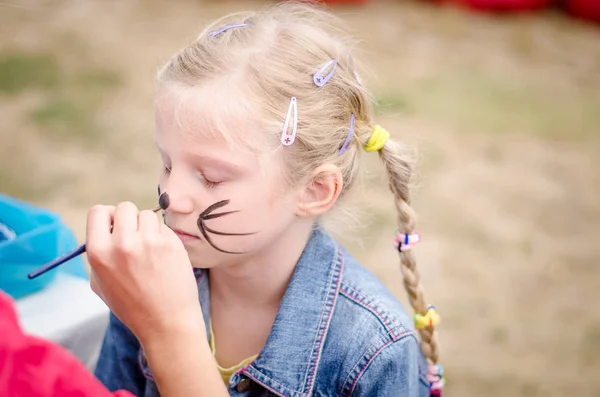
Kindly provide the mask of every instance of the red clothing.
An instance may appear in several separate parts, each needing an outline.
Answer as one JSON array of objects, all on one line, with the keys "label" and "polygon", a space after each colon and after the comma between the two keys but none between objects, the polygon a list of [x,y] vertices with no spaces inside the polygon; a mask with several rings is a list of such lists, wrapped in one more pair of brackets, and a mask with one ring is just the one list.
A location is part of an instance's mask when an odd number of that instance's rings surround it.
[{"label": "red clothing", "polygon": [[568,0],[566,3],[566,7],[569,12],[574,15],[581,18],[586,19],[591,21],[600,22],[600,3],[596,0]]},{"label": "red clothing", "polygon": [[12,298],[0,289],[0,396],[17,397],[136,397],[126,391],[109,392],[106,387],[95,378],[80,361],[68,351],[61,346],[46,340],[24,334],[20,327]]},{"label": "red clothing", "polygon": [[441,3],[445,3],[447,2],[456,4],[477,10],[493,12],[506,12],[529,11],[537,10],[545,8],[553,4],[558,0],[433,0]]}]

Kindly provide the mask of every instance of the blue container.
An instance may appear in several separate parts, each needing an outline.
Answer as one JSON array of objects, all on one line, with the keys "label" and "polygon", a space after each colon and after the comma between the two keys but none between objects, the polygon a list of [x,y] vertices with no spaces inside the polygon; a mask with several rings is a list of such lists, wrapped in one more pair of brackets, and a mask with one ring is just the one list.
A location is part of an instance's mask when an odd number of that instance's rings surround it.
[{"label": "blue container", "polygon": [[88,279],[88,275],[81,257],[74,258],[57,269],[51,271],[32,280],[28,279],[27,275],[38,267],[71,250],[77,246],[77,241],[73,233],[62,221],[59,215],[50,211],[29,204],[6,195],[0,193],[0,222],[3,226],[3,237],[0,241],[0,289],[17,299],[41,290],[52,282],[58,271],[68,272],[77,276]]}]

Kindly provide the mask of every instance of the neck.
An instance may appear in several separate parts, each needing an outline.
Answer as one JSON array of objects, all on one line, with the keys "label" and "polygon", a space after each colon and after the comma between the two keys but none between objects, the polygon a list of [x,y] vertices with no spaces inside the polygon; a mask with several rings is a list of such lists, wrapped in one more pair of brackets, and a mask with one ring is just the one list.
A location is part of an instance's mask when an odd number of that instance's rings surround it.
[{"label": "neck", "polygon": [[223,268],[214,268],[209,271],[211,302],[216,300],[225,305],[252,307],[278,308],[294,271],[296,265],[307,243],[312,231],[312,222],[303,222],[293,227],[282,235],[267,248],[243,262]]}]

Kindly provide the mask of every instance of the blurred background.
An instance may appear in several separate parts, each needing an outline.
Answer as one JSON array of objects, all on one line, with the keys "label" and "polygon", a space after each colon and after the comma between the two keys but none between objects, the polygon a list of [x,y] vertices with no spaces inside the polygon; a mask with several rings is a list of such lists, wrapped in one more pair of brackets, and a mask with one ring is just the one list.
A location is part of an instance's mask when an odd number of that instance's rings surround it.
[{"label": "blurred background", "polygon": [[[329,3],[331,10],[347,20],[360,43],[358,51],[374,72],[363,78],[377,98],[377,122],[418,151],[419,160],[413,202],[419,216],[418,228],[425,240],[415,250],[426,296],[443,317],[439,329],[441,360],[447,373],[447,396],[600,396],[600,67],[600,1],[492,0],[398,1],[373,0]],[[81,242],[84,237],[86,212],[93,205],[131,200],[145,209],[156,204],[156,183],[160,162],[152,144],[154,72],[177,50],[195,37],[207,22],[228,12],[259,7],[265,2],[251,1],[152,0],[70,1],[0,0],[0,192],[58,213]],[[368,210],[360,225],[337,233],[354,254],[406,302],[397,256],[390,244],[394,229],[394,206],[376,156],[369,157]]]}]

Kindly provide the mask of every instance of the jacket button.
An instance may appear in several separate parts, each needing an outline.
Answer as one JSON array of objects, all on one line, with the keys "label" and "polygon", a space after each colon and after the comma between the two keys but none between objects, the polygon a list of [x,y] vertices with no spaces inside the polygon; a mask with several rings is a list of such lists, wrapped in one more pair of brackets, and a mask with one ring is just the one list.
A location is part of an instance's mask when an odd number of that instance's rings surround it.
[{"label": "jacket button", "polygon": [[246,378],[243,378],[237,385],[236,390],[241,393],[244,392],[246,392],[250,387],[251,382],[250,379]]}]

